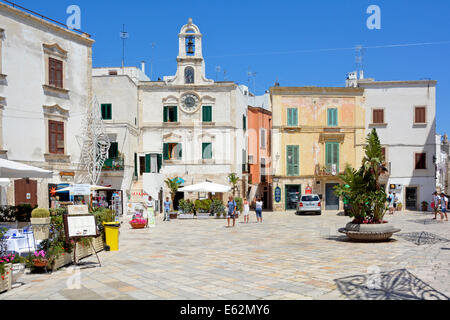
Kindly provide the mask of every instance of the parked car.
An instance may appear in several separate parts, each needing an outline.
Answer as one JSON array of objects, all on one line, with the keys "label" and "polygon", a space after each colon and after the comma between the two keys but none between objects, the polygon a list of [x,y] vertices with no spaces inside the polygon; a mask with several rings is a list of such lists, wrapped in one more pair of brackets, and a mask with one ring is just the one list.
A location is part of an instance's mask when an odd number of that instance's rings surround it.
[{"label": "parked car", "polygon": [[318,215],[321,215],[321,202],[318,194],[310,194],[308,195],[302,195],[298,204],[297,211],[296,209],[296,214],[300,214],[308,212],[315,213]]},{"label": "parked car", "polygon": [[288,204],[288,209],[296,209],[299,201],[299,194],[296,192],[290,192],[287,194]]}]

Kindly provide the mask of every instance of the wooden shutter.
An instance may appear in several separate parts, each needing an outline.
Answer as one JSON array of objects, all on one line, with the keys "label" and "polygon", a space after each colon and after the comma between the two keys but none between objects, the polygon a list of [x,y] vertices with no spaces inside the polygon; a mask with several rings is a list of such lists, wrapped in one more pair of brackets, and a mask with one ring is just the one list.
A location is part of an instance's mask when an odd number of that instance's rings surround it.
[{"label": "wooden shutter", "polygon": [[426,108],[424,107],[415,107],[415,123],[425,123],[426,121]]},{"label": "wooden shutter", "polygon": [[177,107],[173,107],[174,109],[174,117],[173,122],[178,122],[178,111],[177,113],[178,108]]},{"label": "wooden shutter", "polygon": [[54,86],[59,88],[63,88],[63,82],[62,65],[62,61],[57,60],[52,58],[49,58],[49,85]]},{"label": "wooden shutter", "polygon": [[382,109],[374,109],[373,112],[373,123],[376,124],[383,124],[384,122],[384,110]]},{"label": "wooden shutter", "polygon": [[162,154],[157,154],[157,166],[158,166],[157,170],[158,168],[157,172],[159,173],[161,169],[162,163]]},{"label": "wooden shutter", "polygon": [[334,163],[336,166],[336,171],[339,172],[339,143],[335,142],[327,142],[325,145],[325,164],[328,170],[331,172],[332,166]]},{"label": "wooden shutter", "polygon": [[177,145],[177,159],[181,160],[182,158],[182,145],[183,144],[179,143]]},{"label": "wooden shutter", "polygon": [[163,159],[165,160],[169,160],[169,148],[168,143],[163,143]]},{"label": "wooden shutter", "polygon": [[138,176],[138,172],[137,157],[137,153],[134,153],[134,176],[136,177]]},{"label": "wooden shutter", "polygon": [[212,120],[212,107],[210,106],[203,106],[202,121],[205,122],[211,122]]},{"label": "wooden shutter", "polygon": [[49,120],[49,153],[58,154],[64,154],[64,123],[62,122],[55,121]]},{"label": "wooden shutter", "polygon": [[287,175],[290,176],[298,175],[299,173],[299,146],[291,145],[287,147]]},{"label": "wooden shutter", "polygon": [[151,171],[151,156],[150,154],[146,154],[145,157],[145,171],[146,173],[150,173]]},{"label": "wooden shutter", "polygon": [[163,122],[168,122],[168,108],[169,107],[165,106],[163,108]]},{"label": "wooden shutter", "polygon": [[338,112],[337,108],[331,108],[327,110],[327,125],[330,126],[337,126],[337,120]]},{"label": "wooden shutter", "polygon": [[298,124],[298,119],[297,108],[288,108],[287,119],[288,117],[288,126],[297,126]]},{"label": "wooden shutter", "polygon": [[244,114],[243,116],[243,129],[246,130],[247,128],[247,118]]}]

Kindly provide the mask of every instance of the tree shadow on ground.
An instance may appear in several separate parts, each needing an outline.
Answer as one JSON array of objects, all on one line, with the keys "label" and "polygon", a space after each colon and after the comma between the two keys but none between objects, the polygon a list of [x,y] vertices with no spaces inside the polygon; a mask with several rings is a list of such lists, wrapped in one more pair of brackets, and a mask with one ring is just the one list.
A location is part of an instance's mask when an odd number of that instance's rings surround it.
[{"label": "tree shadow on ground", "polygon": [[421,280],[405,269],[392,270],[393,271],[351,276],[334,280],[339,291],[348,298],[352,300],[449,300],[449,297],[433,288],[429,285]]},{"label": "tree shadow on ground", "polygon": [[367,240],[361,240],[351,239],[349,238],[345,235],[330,235],[323,238],[327,240],[332,240],[340,242],[344,242],[363,243],[385,243],[394,242],[398,241],[398,240],[391,238],[390,238],[386,240],[379,241]]},{"label": "tree shadow on ground", "polygon": [[417,245],[433,244],[440,243],[445,243],[450,241],[450,240],[447,239],[431,233],[424,231],[420,232],[401,233],[396,235],[398,236],[405,240],[413,243]]}]

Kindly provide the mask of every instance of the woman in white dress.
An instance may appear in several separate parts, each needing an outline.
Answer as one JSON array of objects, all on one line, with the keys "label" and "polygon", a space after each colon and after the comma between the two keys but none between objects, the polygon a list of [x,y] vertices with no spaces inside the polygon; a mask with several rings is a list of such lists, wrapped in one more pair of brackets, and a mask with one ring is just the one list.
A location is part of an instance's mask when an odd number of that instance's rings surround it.
[{"label": "woman in white dress", "polygon": [[249,213],[250,209],[248,200],[246,199],[244,199],[243,208],[244,223],[248,223],[249,221]]}]

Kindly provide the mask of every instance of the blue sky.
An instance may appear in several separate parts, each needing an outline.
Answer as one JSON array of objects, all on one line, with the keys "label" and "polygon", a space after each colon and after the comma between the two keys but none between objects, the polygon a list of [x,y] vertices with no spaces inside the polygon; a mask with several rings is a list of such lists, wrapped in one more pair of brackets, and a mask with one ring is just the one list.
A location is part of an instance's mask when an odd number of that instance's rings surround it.
[{"label": "blue sky", "polygon": [[[93,67],[108,66],[121,66],[122,44],[119,34],[124,23],[130,37],[126,42],[126,65],[139,66],[141,60],[147,61],[147,74],[150,75],[150,61],[153,60],[153,79],[174,74],[176,70],[176,58],[178,51],[178,32],[191,16],[203,34],[203,51],[205,59],[207,76],[213,79],[223,80],[226,69],[226,79],[247,85],[253,90],[253,82],[249,83],[248,70],[255,72],[255,92],[260,95],[278,80],[281,86],[344,86],[346,73],[355,70],[355,50],[313,51],[317,49],[352,48],[357,45],[370,46],[448,41],[444,44],[386,48],[366,49],[364,53],[364,68],[366,76],[380,80],[414,80],[428,78],[437,80],[437,133],[450,133],[450,80],[450,1],[446,0],[387,0],[313,0],[278,1],[256,0],[196,0],[186,1],[170,0],[164,1],[146,0],[111,1],[63,0],[55,1],[15,0],[16,3],[62,22],[67,20],[66,8],[73,3],[81,7],[82,29],[96,40],[93,53]],[[367,7],[374,4],[381,8],[381,30],[370,30],[366,27]],[[216,65],[221,67],[220,75],[216,73]]]}]

